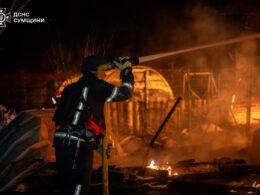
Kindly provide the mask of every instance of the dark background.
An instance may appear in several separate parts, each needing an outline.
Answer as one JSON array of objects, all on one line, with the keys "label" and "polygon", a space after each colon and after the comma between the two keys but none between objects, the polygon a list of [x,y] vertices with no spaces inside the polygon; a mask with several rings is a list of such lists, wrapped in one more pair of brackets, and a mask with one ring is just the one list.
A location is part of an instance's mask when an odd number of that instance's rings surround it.
[{"label": "dark background", "polygon": [[[55,71],[62,63],[65,67],[74,66],[78,66],[83,56],[86,55],[83,51],[88,37],[91,33],[95,35],[97,40],[106,40],[111,38],[109,50],[108,48],[104,54],[108,56],[127,55],[136,55],[141,56],[175,50],[212,42],[223,40],[237,36],[254,33],[260,31],[260,1],[216,0],[211,0],[189,1],[185,0],[165,1],[154,0],[148,1],[132,0],[112,1],[98,0],[33,0],[24,7],[22,12],[29,12],[31,18],[45,18],[45,24],[19,24],[9,23],[0,36],[0,70],[5,71],[14,70],[37,71]],[[1,0],[0,7],[10,7],[11,1],[7,0]],[[205,55],[209,55],[215,50],[208,50]],[[235,46],[232,45],[221,49],[225,50]],[[63,53],[59,54],[58,48],[62,48]],[[188,57],[180,54],[176,59],[184,57]],[[191,55],[197,56],[198,52]],[[21,0],[17,3],[24,3]]]}]

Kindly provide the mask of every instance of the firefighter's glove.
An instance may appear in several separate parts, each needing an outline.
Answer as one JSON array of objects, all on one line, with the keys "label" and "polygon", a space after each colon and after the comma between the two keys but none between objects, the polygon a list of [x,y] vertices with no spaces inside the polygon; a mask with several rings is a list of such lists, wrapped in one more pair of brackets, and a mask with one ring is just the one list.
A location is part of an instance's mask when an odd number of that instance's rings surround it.
[{"label": "firefighter's glove", "polygon": [[123,70],[127,68],[132,66],[132,64],[129,59],[129,57],[119,57],[117,58],[113,61],[113,63],[114,65],[121,70]]}]

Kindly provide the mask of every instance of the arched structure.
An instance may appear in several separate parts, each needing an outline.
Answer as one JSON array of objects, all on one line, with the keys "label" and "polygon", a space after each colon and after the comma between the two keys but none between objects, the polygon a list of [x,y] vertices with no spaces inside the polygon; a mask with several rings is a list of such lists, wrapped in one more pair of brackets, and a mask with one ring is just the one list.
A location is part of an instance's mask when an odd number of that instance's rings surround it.
[{"label": "arched structure", "polygon": [[[173,93],[170,86],[166,80],[160,73],[153,69],[145,66],[134,66],[133,68],[133,72],[135,80],[134,93],[132,101],[147,101],[145,102],[152,101],[165,101],[171,99],[171,101],[174,97]],[[105,75],[104,80],[108,81],[108,82],[116,85],[120,85],[120,75],[119,77],[120,71],[117,69],[112,69],[114,70],[106,71],[104,75]],[[75,82],[79,79],[81,75],[77,74],[79,75],[76,75],[72,76],[63,82],[59,89],[60,92],[63,91],[64,87],[71,83]]]},{"label": "arched structure", "polygon": [[[134,92],[133,99],[135,101],[156,101],[173,99],[174,97],[173,93],[170,86],[166,80],[160,73],[153,69],[145,66],[134,66],[133,68],[133,72],[135,80]],[[120,84],[120,78],[119,76],[120,72],[117,68],[109,71],[108,70],[105,74],[105,80],[116,85]]]},{"label": "arched structure", "polygon": [[[107,108],[106,117],[106,121],[108,122],[107,127],[111,130],[116,134],[132,134],[142,136],[153,133],[159,126],[170,109],[174,102],[174,96],[169,84],[166,80],[160,73],[153,69],[148,67],[142,66],[133,66],[133,72],[135,80],[134,91],[133,97],[129,101],[119,102],[113,102],[106,104]],[[104,72],[104,80],[115,85],[120,85],[121,82],[120,77],[120,72],[117,68],[109,71]],[[59,89],[60,93],[64,88],[65,86],[69,84],[77,81],[82,75],[75,75],[63,82]],[[168,124],[164,130],[171,129],[171,128]]]}]

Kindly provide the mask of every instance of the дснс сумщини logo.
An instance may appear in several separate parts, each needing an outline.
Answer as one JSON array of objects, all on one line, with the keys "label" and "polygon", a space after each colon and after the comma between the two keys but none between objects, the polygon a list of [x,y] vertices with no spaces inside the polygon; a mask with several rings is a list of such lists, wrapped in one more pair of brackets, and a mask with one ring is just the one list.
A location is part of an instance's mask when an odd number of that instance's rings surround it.
[{"label": "\u0434\u0441\u043d\u0441 \u0441\u0443\u043c\u0449\u0438\u043d\u0438 logo", "polygon": [[6,27],[6,22],[11,22],[11,13],[9,13],[5,14],[5,12],[6,8],[0,8],[0,27]]}]

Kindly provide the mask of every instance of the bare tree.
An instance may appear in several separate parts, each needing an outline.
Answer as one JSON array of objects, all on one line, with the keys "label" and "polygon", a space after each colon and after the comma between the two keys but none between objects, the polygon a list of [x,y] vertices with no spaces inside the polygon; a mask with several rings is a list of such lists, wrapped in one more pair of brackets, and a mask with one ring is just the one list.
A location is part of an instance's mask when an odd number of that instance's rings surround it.
[{"label": "bare tree", "polygon": [[79,43],[70,43],[72,44],[64,43],[61,39],[62,35],[60,29],[56,28],[49,33],[49,47],[47,50],[47,54],[51,63],[54,67],[57,72],[63,72],[64,74],[68,74],[79,71],[80,63],[81,59],[85,56],[92,55],[96,55],[105,56],[111,46],[114,35],[114,32],[108,33],[104,35],[98,32],[95,28],[91,28],[86,37],[85,42],[82,47]]},{"label": "bare tree", "polygon": [[79,71],[81,63],[82,57],[90,55],[96,55],[105,56],[109,50],[111,46],[114,35],[114,32],[108,32],[105,34],[99,32],[94,27],[86,33],[85,41],[83,37],[83,43],[79,41],[75,42],[64,38],[66,31],[67,30],[63,30],[57,26],[53,25],[54,26],[50,26],[49,31],[48,42],[49,42],[48,46],[45,51],[46,51],[46,56],[48,57],[48,61],[52,64],[53,69],[58,73],[62,73],[62,75],[66,78]]},{"label": "bare tree", "polygon": [[105,56],[109,48],[111,47],[112,41],[114,37],[115,32],[110,32],[112,33],[101,36],[99,34],[96,30],[95,28],[91,28],[91,29],[88,34],[86,39],[83,56],[94,55],[99,54],[97,55],[104,56]]}]

